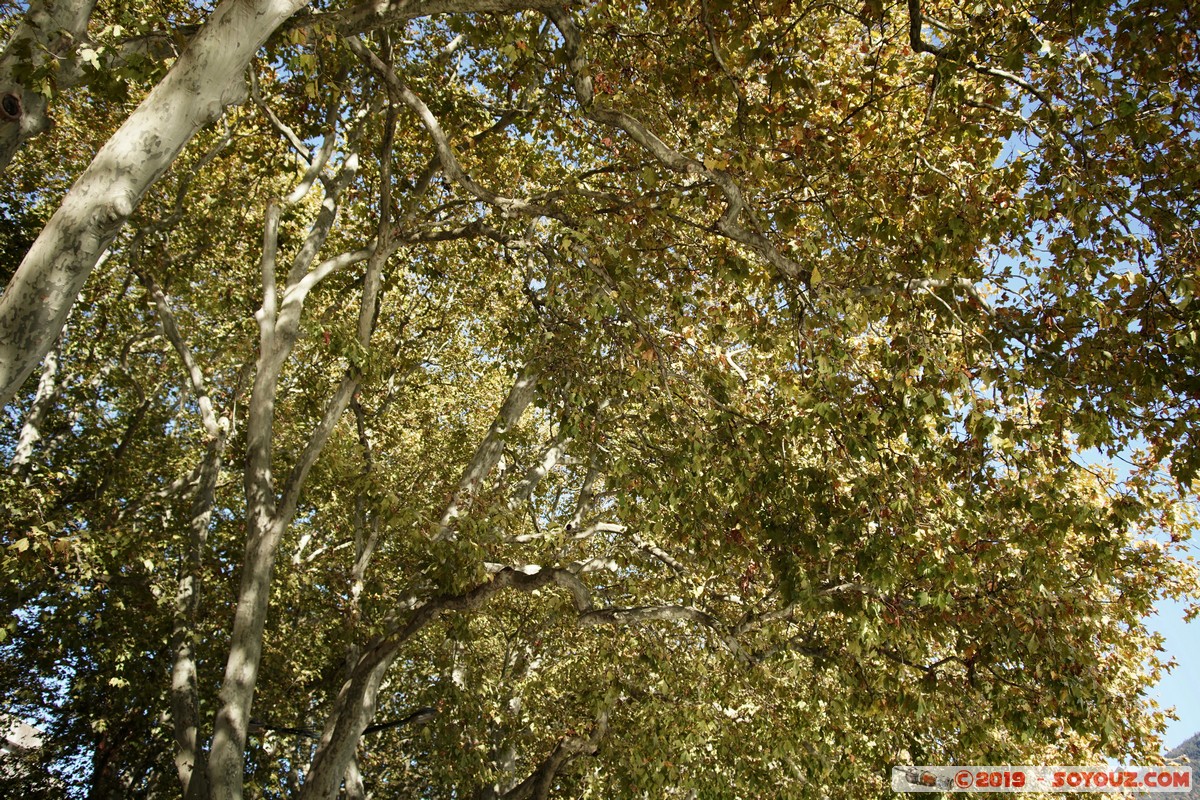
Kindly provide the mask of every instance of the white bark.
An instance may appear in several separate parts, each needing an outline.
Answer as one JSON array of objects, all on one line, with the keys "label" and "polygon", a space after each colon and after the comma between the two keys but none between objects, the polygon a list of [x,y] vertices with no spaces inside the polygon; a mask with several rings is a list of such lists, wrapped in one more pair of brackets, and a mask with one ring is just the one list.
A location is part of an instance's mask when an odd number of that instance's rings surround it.
[{"label": "white bark", "polygon": [[35,446],[42,436],[42,428],[49,413],[52,409],[57,394],[59,363],[62,339],[60,335],[57,345],[46,357],[36,393],[32,404],[25,418],[14,453],[11,464],[13,474],[20,475],[25,473],[29,468]]},{"label": "white bark", "polygon": [[516,510],[528,501],[540,483],[560,461],[566,454],[568,446],[573,442],[572,438],[564,434],[560,428],[560,433],[543,452],[541,458],[527,470],[526,475],[514,490],[509,502],[509,510]]},{"label": "white bark", "polygon": [[503,453],[505,436],[518,422],[536,395],[537,377],[536,370],[528,364],[518,376],[496,419],[465,470],[457,489],[451,498],[437,528],[435,539],[453,538],[456,521],[480,487],[483,481],[499,462]]},{"label": "white bark", "polygon": [[[302,291],[286,301],[277,321],[274,317],[274,302],[266,303],[259,313],[263,334],[258,369],[247,422],[248,448],[244,479],[247,502],[247,542],[228,658],[220,694],[221,708],[216,719],[209,763],[209,780],[213,799],[234,800],[241,798],[245,743],[261,654],[273,569],[280,540],[294,514],[305,479],[337,421],[349,403],[358,383],[352,379],[343,380],[289,477],[282,498],[277,501],[272,475],[271,448],[275,396],[281,371],[296,340],[303,301]],[[266,322],[268,306],[272,309],[270,323]],[[278,224],[277,213],[271,221]]]},{"label": "white bark", "polygon": [[261,44],[290,16],[307,4],[307,0],[224,0],[168,73],[105,145],[72,188],[26,256],[0,300],[0,405],[6,405],[50,348],[66,320],[66,316],[98,259],[138,204],[146,191],[168,168],[195,133],[221,116],[226,105],[241,101],[245,93],[244,72]]},{"label": "white bark", "polygon": [[[263,643],[272,575],[281,537],[293,519],[306,478],[358,388],[359,370],[351,368],[338,386],[278,496],[273,475],[272,443],[275,402],[280,378],[299,335],[301,316],[308,293],[323,279],[348,266],[369,259],[362,314],[373,317],[374,306],[367,307],[367,295],[373,300],[379,286],[383,259],[375,245],[354,253],[338,255],[312,267],[335,223],[341,194],[352,182],[358,167],[358,155],[350,154],[336,179],[321,178],[327,194],[280,290],[275,279],[281,204],[272,202],[266,214],[261,265],[264,291],[262,308],[256,313],[260,334],[259,358],[247,416],[247,451],[244,472],[247,536],[237,603],[208,764],[208,779],[212,800],[241,800],[244,765],[244,751]],[[374,325],[366,325],[362,345],[366,349]],[[325,138],[332,142],[337,134],[331,130]]]},{"label": "white bark", "polygon": [[29,80],[18,80],[17,72],[32,73],[47,65],[50,59],[61,59],[64,66],[56,71],[56,81],[59,89],[73,82],[78,71],[69,53],[83,37],[96,0],[43,0],[31,2],[0,57],[0,172],[4,171],[24,142],[48,128],[47,99]]},{"label": "white bark", "polygon": [[196,658],[194,650],[195,620],[200,604],[204,558],[207,548],[207,538],[229,425],[228,419],[218,419],[202,371],[178,328],[168,296],[149,278],[145,278],[147,289],[154,300],[161,327],[183,365],[191,390],[196,396],[202,422],[208,438],[207,448],[200,465],[189,517],[187,559],[178,581],[172,636],[171,712],[176,744],[175,764],[185,800],[199,800],[207,795],[205,755],[199,732],[199,705]]}]

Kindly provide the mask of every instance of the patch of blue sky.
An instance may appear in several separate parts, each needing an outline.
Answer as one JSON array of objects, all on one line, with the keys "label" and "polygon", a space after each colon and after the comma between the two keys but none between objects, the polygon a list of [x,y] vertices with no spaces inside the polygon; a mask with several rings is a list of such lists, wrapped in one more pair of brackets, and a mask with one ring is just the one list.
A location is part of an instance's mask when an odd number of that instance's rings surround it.
[{"label": "patch of blue sky", "polygon": [[[1149,696],[1164,709],[1172,709],[1175,719],[1169,720],[1164,735],[1165,748],[1175,747],[1200,730],[1200,683],[1195,679],[1200,673],[1200,621],[1187,621],[1190,602],[1165,598],[1156,603],[1153,615],[1147,622],[1148,627],[1163,636],[1162,657],[1175,665],[1149,692]],[[998,255],[989,268],[990,275],[1008,275],[1002,283],[993,285],[1004,303],[1019,304],[1028,299],[1026,277],[1033,277],[1039,266],[1035,251],[1034,263],[1019,263],[1012,256]],[[1010,168],[1019,161],[1036,158],[1041,141],[1033,131],[1027,128],[1005,141],[995,163],[997,169]],[[1105,463],[1115,466],[1120,481],[1128,477],[1125,454],[1118,453],[1109,459],[1092,450],[1082,455],[1084,463]],[[1125,216],[1124,221],[1130,234],[1137,237],[1149,236],[1149,231],[1133,216]],[[1125,262],[1114,264],[1110,272],[1118,273],[1154,267],[1151,260],[1140,266]],[[1185,544],[1179,555],[1191,558],[1200,556],[1200,545],[1194,540]],[[1048,237],[1053,232],[1041,225],[1025,234],[1033,241],[1040,235]],[[1021,111],[1027,119],[1035,106],[1028,104]],[[1137,191],[1137,185],[1128,186],[1132,199]],[[1137,330],[1137,321],[1130,321],[1129,330]],[[1097,290],[1102,277],[1097,275]]]}]

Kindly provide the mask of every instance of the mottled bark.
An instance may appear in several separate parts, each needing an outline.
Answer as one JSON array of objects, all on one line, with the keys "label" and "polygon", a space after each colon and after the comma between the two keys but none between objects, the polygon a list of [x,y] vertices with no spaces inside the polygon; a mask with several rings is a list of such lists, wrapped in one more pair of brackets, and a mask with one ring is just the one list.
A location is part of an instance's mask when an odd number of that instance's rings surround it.
[{"label": "mottled bark", "polygon": [[[5,171],[14,156],[27,140],[46,130],[50,125],[47,113],[48,101],[38,84],[52,75],[59,90],[72,83],[79,72],[70,54],[84,36],[96,0],[35,0],[17,24],[0,58],[0,172]],[[57,60],[62,66],[42,78],[38,73],[49,70],[51,60]]]},{"label": "mottled bark", "polygon": [[[336,179],[321,178],[327,195],[281,287],[276,286],[276,263],[282,204],[273,202],[267,211],[262,249],[263,305],[256,314],[260,333],[259,356],[246,420],[247,446],[243,480],[246,503],[247,540],[229,651],[220,693],[208,766],[208,776],[212,800],[237,800],[241,799],[245,744],[262,652],[271,582],[280,540],[293,519],[306,478],[358,388],[359,371],[350,368],[338,386],[278,494],[273,476],[272,445],[275,403],[280,378],[299,335],[301,318],[307,294],[322,280],[348,266],[372,258],[365,283],[377,289],[382,261],[371,257],[377,247],[335,256],[313,267],[313,263],[332,230],[338,212],[340,195],[357,173],[358,157],[350,154]],[[336,132],[329,132],[326,141],[334,141]]]},{"label": "mottled bark", "polygon": [[57,393],[62,338],[60,335],[57,345],[47,356],[43,364],[42,372],[34,399],[25,417],[11,463],[12,472],[16,475],[24,475],[29,469],[34,447],[41,438],[45,421],[54,404]]},{"label": "mottled bark", "polygon": [[183,365],[189,386],[196,397],[202,423],[208,438],[206,450],[201,462],[190,510],[187,538],[187,557],[178,581],[172,636],[173,657],[171,691],[171,709],[176,745],[175,765],[185,800],[198,800],[207,796],[206,759],[199,732],[199,705],[196,662],[194,653],[195,621],[199,607],[208,532],[229,424],[228,418],[218,419],[202,371],[178,328],[168,297],[151,279],[146,277],[147,289],[154,300],[161,327]]}]

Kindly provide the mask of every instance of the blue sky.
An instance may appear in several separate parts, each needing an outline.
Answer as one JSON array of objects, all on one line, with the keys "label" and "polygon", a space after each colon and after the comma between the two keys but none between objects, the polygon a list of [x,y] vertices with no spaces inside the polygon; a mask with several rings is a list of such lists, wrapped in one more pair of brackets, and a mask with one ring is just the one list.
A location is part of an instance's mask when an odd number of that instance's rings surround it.
[{"label": "blue sky", "polygon": [[1166,637],[1165,646],[1166,654],[1178,661],[1178,666],[1162,680],[1152,695],[1163,707],[1174,706],[1179,719],[1170,723],[1165,736],[1165,745],[1172,749],[1200,730],[1200,618],[1188,624],[1183,621],[1184,605],[1163,601],[1158,606],[1159,614],[1149,621],[1149,625]]},{"label": "blue sky", "polygon": [[[1165,637],[1164,647],[1165,656],[1173,658],[1178,665],[1158,683],[1151,695],[1164,708],[1173,707],[1178,720],[1169,721],[1164,737],[1164,744],[1170,750],[1200,731],[1200,617],[1190,623],[1184,623],[1185,603],[1163,601],[1156,605],[1158,613],[1148,621],[1148,626]],[[1037,140],[1023,141],[1021,136],[1014,134],[1004,145],[995,165],[999,168],[1011,163],[1015,158],[1035,152]],[[1116,469],[1122,480],[1129,476],[1125,461],[1102,459],[1097,451],[1089,451],[1083,460],[1104,463]],[[1200,540],[1196,540],[1189,548],[1193,557],[1200,558]],[[1016,265],[1003,259],[998,264],[1009,266]]]}]

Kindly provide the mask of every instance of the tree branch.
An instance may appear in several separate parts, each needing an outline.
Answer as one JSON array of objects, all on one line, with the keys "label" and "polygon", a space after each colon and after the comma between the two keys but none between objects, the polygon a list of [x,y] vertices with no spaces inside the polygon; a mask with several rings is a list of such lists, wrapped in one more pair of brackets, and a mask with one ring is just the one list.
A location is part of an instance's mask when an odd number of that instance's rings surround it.
[{"label": "tree branch", "polygon": [[190,386],[197,399],[201,420],[210,439],[216,439],[220,434],[220,427],[211,398],[208,393],[203,373],[193,356],[177,325],[175,317],[168,298],[150,275],[143,275],[142,279],[155,304],[156,311],[164,334],[180,359]]},{"label": "tree branch", "polygon": [[566,436],[561,425],[559,432],[554,439],[544,450],[540,459],[529,468],[525,476],[517,485],[511,495],[509,502],[509,510],[515,510],[527,502],[539,484],[559,462],[566,452],[568,446],[572,441],[572,437]]},{"label": "tree branch", "polygon": [[519,214],[562,218],[562,214],[553,208],[537,206],[527,201],[499,195],[479,185],[461,166],[446,135],[439,122],[425,103],[396,74],[393,69],[371,51],[356,37],[348,37],[346,41],[351,50],[368,66],[383,78],[390,92],[414,112],[432,139],[443,171],[472,195],[482,201],[498,208],[506,216]]},{"label": "tree branch", "polygon": [[331,18],[338,32],[344,35],[354,35],[385,27],[393,27],[421,17],[455,14],[498,13],[509,14],[526,10],[544,11],[549,7],[577,5],[579,0],[484,0],[365,0],[344,11],[331,14],[314,14],[297,21],[304,25],[316,24]]},{"label": "tree branch", "polygon": [[632,624],[651,621],[690,622],[699,624],[711,630],[728,650],[744,663],[749,663],[750,659],[737,641],[718,620],[707,613],[691,607],[668,605],[630,608],[612,608],[590,611],[580,616],[580,624],[587,626]]},{"label": "tree branch", "polygon": [[515,787],[499,795],[493,786],[483,787],[475,793],[475,800],[547,800],[554,785],[555,779],[563,766],[579,755],[593,755],[598,751],[600,743],[607,733],[609,726],[609,711],[605,710],[598,717],[591,733],[586,737],[573,736],[564,738],[558,742],[551,752],[527,778]]},{"label": "tree branch", "polygon": [[220,117],[227,105],[240,100],[246,89],[241,82],[247,65],[263,43],[280,24],[305,4],[306,0],[222,0],[167,74],[97,154],[73,186],[28,252],[0,300],[0,406],[7,405],[56,340],[81,289],[102,255],[153,183],[167,170],[198,130]]},{"label": "tree branch", "polygon": [[[598,105],[594,94],[591,77],[587,73],[587,61],[582,52],[580,33],[571,15],[560,7],[555,7],[544,12],[562,34],[565,59],[577,101],[587,117],[601,124],[622,130],[663,165],[678,173],[705,177],[722,192],[727,206],[716,223],[716,230],[727,238],[744,245],[761,256],[782,276],[799,280],[807,287],[812,270],[783,255],[761,232],[744,227],[739,221],[743,213],[753,221],[753,213],[747,206],[741,189],[728,172],[708,168],[699,160],[686,156],[668,146],[635,118],[623,112]],[[803,301],[812,307],[806,293],[802,288],[800,294]]]},{"label": "tree branch", "polygon": [[517,423],[535,396],[538,376],[533,364],[527,364],[518,375],[494,422],[461,477],[458,487],[450,499],[434,534],[434,539],[454,538],[453,526],[473,495],[477,492],[485,477],[492,471],[499,461],[504,449],[504,437]]},{"label": "tree branch", "polygon": [[47,115],[48,99],[39,88],[17,78],[19,72],[30,77],[49,64],[54,68],[55,84],[60,91],[74,84],[82,73],[72,50],[83,40],[96,0],[34,0],[26,5],[27,10],[16,25],[0,58],[0,173],[4,172],[14,156],[27,140],[45,131],[51,123]]}]

